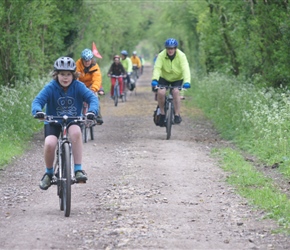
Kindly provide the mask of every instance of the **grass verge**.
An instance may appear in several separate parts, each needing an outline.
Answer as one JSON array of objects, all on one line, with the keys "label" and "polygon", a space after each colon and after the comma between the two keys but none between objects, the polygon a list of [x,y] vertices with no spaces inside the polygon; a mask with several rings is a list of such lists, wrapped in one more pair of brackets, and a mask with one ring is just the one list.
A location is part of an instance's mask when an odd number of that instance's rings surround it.
[{"label": "grass verge", "polygon": [[220,158],[221,167],[227,172],[229,173],[227,180],[227,182],[235,187],[237,192],[248,200],[250,204],[254,205],[256,207],[265,211],[265,218],[268,218],[276,220],[281,228],[281,232],[290,234],[290,227],[289,229],[290,221],[290,202],[286,194],[280,192],[276,185],[271,178],[266,177],[253,166],[245,160],[243,156],[236,150],[229,148],[224,148],[222,149],[217,149],[213,150],[213,155]]}]

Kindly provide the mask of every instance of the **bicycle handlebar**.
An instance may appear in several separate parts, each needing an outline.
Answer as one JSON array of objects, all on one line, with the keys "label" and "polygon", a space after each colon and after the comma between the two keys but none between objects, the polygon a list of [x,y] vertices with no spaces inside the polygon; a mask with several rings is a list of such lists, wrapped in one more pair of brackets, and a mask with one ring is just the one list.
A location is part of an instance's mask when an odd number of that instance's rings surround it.
[{"label": "bicycle handlebar", "polygon": [[178,88],[180,90],[186,90],[188,89],[177,86],[176,87],[170,86],[160,86],[158,85],[154,88],[157,89],[162,89],[166,88],[167,89],[171,89]]},{"label": "bicycle handlebar", "polygon": [[120,78],[124,76],[122,75],[118,75],[120,76],[115,75],[110,75],[110,77],[116,78]]},{"label": "bicycle handlebar", "polygon": [[38,119],[40,120],[38,121],[53,123],[59,123],[59,120],[62,120],[66,122],[69,120],[72,120],[69,122],[74,122],[81,123],[85,122],[87,120],[86,116],[69,116],[65,115],[61,116],[47,115],[45,115],[43,119],[39,118],[35,118]]}]

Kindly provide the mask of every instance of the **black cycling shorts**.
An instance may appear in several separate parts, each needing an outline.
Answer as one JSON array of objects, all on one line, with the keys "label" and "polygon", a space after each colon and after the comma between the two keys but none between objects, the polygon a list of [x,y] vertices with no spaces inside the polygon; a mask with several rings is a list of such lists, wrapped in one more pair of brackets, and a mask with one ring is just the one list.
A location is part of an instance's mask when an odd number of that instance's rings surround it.
[{"label": "black cycling shorts", "polygon": [[[57,123],[48,123],[50,124],[45,124],[44,127],[44,134],[45,138],[50,135],[53,135],[57,137],[58,138],[61,132],[61,125]],[[80,124],[72,122],[68,125],[67,129],[72,125],[76,125],[80,126]]]},{"label": "black cycling shorts", "polygon": [[160,76],[158,83],[159,81],[159,86],[168,86],[177,87],[181,87],[183,82],[183,79],[177,81],[171,82],[170,82],[165,79],[161,77]]}]

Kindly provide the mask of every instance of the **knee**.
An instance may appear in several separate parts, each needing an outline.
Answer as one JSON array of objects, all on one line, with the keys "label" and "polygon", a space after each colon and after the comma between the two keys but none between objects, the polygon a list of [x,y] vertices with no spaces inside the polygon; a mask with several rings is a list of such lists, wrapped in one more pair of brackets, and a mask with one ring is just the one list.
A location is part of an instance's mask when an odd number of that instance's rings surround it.
[{"label": "knee", "polygon": [[45,143],[45,149],[50,151],[54,151],[56,147],[57,142],[57,138],[53,136],[48,136],[47,138],[46,136]]}]

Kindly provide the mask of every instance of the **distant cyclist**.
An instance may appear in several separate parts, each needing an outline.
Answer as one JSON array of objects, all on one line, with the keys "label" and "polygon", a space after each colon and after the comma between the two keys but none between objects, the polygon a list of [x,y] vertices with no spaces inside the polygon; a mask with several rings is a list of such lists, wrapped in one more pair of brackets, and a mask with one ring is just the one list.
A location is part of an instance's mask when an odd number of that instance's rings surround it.
[{"label": "distant cyclist", "polygon": [[145,61],[143,54],[142,56],[139,56],[140,62],[141,62],[140,75],[144,74],[143,73]]},{"label": "distant cyclist", "polygon": [[[88,50],[87,48],[83,50],[81,54],[81,58],[76,61],[76,71],[78,75],[78,80],[84,83],[87,87],[88,88],[94,92],[96,96],[98,96],[98,92],[103,90],[102,89],[102,76],[101,71],[99,66],[93,58],[93,53],[89,48]],[[99,113],[96,119],[98,125],[102,125],[103,121],[101,113],[101,110],[99,110]]]},{"label": "distant cyclist", "polygon": [[[123,66],[120,62],[120,57],[119,55],[115,55],[113,58],[113,62],[110,67],[107,74],[110,78],[111,77],[111,88],[110,93],[112,98],[114,95],[114,88],[116,80],[116,78],[112,77],[110,76],[114,75],[118,76],[124,76],[126,75],[126,71]],[[123,78],[121,77],[119,79],[120,95],[123,96]]]},{"label": "distant cyclist", "polygon": [[131,58],[132,63],[133,67],[133,71],[136,71],[137,75],[137,79],[139,76],[138,71],[142,66],[140,58],[137,56],[137,52],[135,51],[133,51]]},{"label": "distant cyclist", "polygon": [[[165,41],[165,49],[159,53],[154,66],[152,80],[152,88],[170,86],[175,87],[172,91],[173,96],[173,100],[175,112],[174,121],[175,124],[180,124],[182,120],[180,114],[180,103],[179,88],[183,86],[183,88],[190,88],[190,82],[191,78],[189,65],[185,54],[181,50],[177,49],[179,43],[174,38],[170,38]],[[157,92],[157,99],[160,110],[160,115],[159,126],[164,126],[165,114],[164,105],[165,101],[166,89],[164,88],[159,88]]]},{"label": "distant cyclist", "polygon": [[131,81],[130,76],[132,73],[132,62],[130,58],[128,56],[128,52],[126,50],[122,50],[121,53],[121,61],[120,61],[127,73],[126,77],[127,83],[127,88],[132,91],[134,86],[133,87],[130,83]]}]

